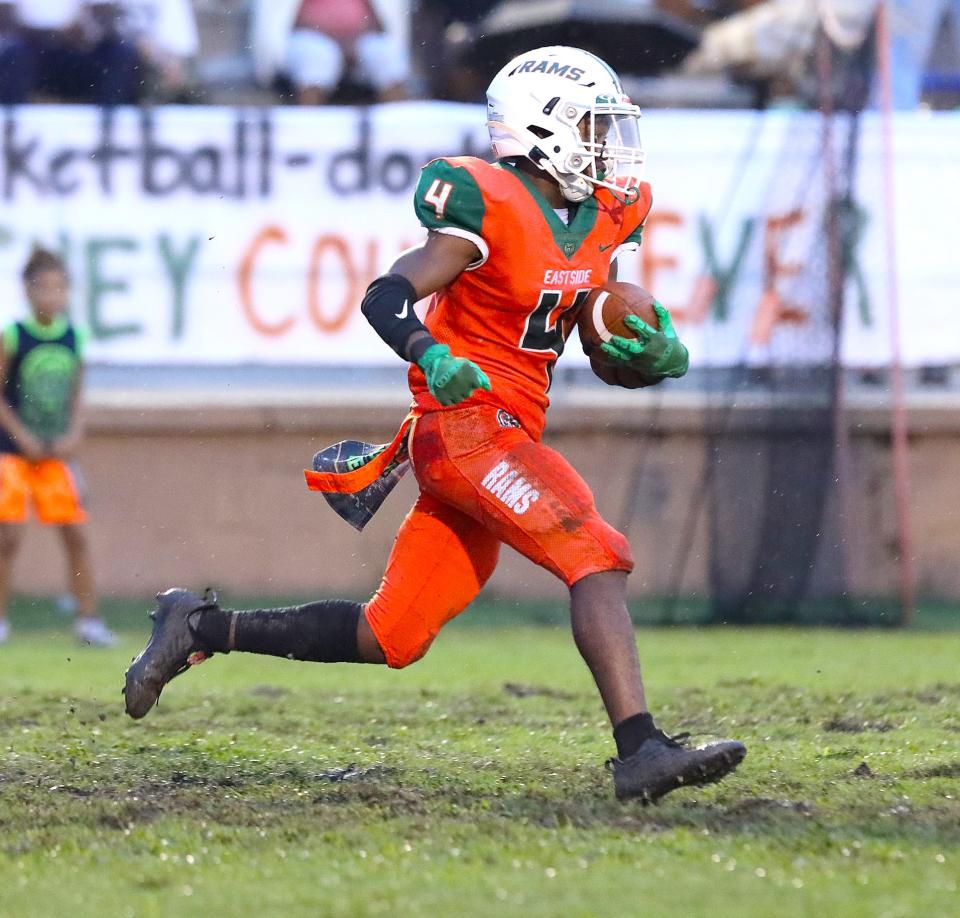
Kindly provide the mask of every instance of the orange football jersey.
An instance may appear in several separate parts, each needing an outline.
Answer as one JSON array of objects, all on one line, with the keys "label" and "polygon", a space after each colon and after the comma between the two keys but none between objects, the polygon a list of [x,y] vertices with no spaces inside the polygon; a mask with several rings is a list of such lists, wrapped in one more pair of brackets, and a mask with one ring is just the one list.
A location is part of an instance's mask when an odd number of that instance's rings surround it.
[{"label": "orange football jersey", "polygon": [[[643,224],[652,203],[649,184],[641,183],[639,200],[626,206],[604,188],[576,207],[572,222],[566,224],[522,171],[507,163],[491,164],[471,156],[435,160],[424,167],[415,195],[416,215],[427,229],[468,238],[475,243],[482,257],[432,298],[424,323],[434,337],[456,356],[473,360],[490,378],[492,390],[475,392],[470,401],[497,404],[515,416],[533,439],[539,439],[543,429],[553,367],[576,320],[578,310],[590,290],[607,282],[611,262],[621,251],[638,248]],[[413,364],[408,377],[416,408],[422,412],[443,410],[427,389],[423,372]]]}]

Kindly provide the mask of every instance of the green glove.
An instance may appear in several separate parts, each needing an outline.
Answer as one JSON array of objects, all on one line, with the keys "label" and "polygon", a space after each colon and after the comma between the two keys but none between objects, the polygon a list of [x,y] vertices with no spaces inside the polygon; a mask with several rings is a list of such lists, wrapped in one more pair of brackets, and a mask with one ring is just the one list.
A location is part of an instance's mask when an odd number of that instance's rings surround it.
[{"label": "green glove", "polygon": [[653,378],[680,377],[686,373],[689,363],[689,356],[686,348],[678,339],[668,310],[655,300],[654,309],[659,319],[659,331],[651,327],[638,316],[628,314],[623,321],[638,335],[634,340],[614,335],[610,341],[602,344],[601,349],[614,365],[624,366]]},{"label": "green glove", "polygon": [[452,356],[448,346],[441,344],[434,344],[429,347],[418,360],[418,364],[425,374],[427,385],[431,394],[442,405],[446,406],[458,404],[468,398],[479,389],[491,390],[491,385],[486,375],[476,364],[469,360]]}]

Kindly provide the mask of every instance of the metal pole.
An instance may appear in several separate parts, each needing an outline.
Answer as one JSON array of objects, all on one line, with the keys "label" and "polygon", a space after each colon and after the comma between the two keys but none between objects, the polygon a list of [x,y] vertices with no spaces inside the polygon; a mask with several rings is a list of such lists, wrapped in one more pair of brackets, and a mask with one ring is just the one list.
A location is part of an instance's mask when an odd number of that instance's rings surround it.
[{"label": "metal pole", "polygon": [[891,429],[895,508],[899,543],[899,589],[901,604],[900,625],[907,626],[913,621],[915,610],[915,580],[910,513],[909,447],[901,354],[896,237],[892,101],[891,45],[889,3],[884,0],[880,3],[877,20],[877,61],[883,183],[886,273],[891,355]]}]

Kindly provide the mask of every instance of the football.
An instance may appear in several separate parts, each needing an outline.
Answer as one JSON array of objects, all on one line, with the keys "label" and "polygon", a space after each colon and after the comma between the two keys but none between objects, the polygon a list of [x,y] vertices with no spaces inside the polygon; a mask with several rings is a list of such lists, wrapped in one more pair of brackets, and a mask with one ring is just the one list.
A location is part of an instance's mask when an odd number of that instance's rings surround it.
[{"label": "football", "polygon": [[635,333],[622,321],[627,314],[635,314],[655,329],[659,328],[658,320],[654,307],[654,297],[642,287],[624,282],[611,282],[592,290],[581,309],[578,318],[578,330],[585,353],[589,356],[601,356],[600,345],[615,335],[627,338],[635,338]]}]

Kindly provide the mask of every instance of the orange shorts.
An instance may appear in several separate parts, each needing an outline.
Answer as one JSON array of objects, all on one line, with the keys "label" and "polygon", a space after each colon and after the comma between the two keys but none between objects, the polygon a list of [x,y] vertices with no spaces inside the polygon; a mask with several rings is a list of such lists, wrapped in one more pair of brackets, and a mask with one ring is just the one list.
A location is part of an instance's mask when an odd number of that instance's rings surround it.
[{"label": "orange shorts", "polygon": [[6,453],[0,455],[0,523],[24,523],[28,517],[28,507],[31,500],[41,523],[60,525],[84,523],[86,518],[76,479],[71,469],[65,462],[55,459],[32,461],[18,455]]},{"label": "orange shorts", "polygon": [[505,411],[489,405],[476,405],[459,410],[428,413],[415,420],[410,434],[409,453],[422,493],[398,533],[381,586],[366,608],[366,617],[390,665],[400,668],[423,655],[442,626],[470,603],[495,569],[500,543],[504,542],[571,585],[591,573],[614,570],[631,571],[633,563],[627,539],[600,518],[587,484],[560,454],[529,437]]}]

